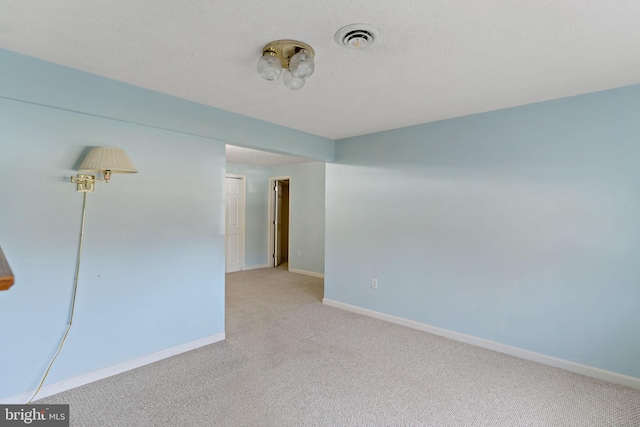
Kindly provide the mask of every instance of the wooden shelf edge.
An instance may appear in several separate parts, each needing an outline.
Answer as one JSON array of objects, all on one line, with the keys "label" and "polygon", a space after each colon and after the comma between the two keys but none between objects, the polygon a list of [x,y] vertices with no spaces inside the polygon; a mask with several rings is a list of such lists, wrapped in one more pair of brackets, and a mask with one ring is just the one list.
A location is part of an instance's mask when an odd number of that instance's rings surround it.
[{"label": "wooden shelf edge", "polygon": [[14,284],[14,276],[5,257],[1,247],[0,248],[0,291],[7,290]]},{"label": "wooden shelf edge", "polygon": [[9,276],[11,277],[0,277],[0,291],[8,290],[14,283],[15,281],[13,276]]}]

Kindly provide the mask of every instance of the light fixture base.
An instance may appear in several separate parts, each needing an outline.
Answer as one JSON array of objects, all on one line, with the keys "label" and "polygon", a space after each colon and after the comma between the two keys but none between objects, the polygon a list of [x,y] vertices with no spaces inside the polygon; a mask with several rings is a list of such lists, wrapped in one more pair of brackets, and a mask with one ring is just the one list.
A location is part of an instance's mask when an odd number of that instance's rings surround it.
[{"label": "light fixture base", "polygon": [[291,57],[301,50],[307,50],[312,56],[316,56],[314,50],[308,44],[294,40],[277,40],[271,42],[264,46],[263,50],[263,54],[268,53],[278,58],[283,69],[288,69]]},{"label": "light fixture base", "polygon": [[71,182],[77,184],[77,192],[95,192],[95,185],[96,179],[94,175],[79,174],[75,177],[71,177]]}]

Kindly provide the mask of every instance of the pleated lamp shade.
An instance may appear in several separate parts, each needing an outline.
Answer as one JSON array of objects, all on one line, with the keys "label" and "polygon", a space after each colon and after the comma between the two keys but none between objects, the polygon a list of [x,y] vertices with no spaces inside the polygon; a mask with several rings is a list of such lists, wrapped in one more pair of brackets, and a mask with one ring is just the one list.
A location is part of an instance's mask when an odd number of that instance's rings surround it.
[{"label": "pleated lamp shade", "polygon": [[89,152],[81,164],[79,168],[80,171],[91,171],[100,172],[109,171],[112,173],[136,173],[138,172],[123,149],[112,147],[94,147]]}]

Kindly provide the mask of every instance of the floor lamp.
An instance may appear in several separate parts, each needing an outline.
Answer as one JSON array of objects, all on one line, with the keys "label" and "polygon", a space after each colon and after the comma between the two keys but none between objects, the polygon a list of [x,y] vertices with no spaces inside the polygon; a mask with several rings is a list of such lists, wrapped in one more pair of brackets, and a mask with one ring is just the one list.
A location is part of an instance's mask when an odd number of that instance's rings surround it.
[{"label": "floor lamp", "polygon": [[41,389],[52,366],[59,354],[66,339],[73,322],[82,251],[85,225],[86,208],[87,194],[95,191],[95,186],[96,182],[109,182],[112,173],[136,173],[138,172],[123,149],[112,147],[94,147],[88,153],[79,167],[79,172],[90,172],[102,174],[102,179],[97,179],[95,174],[79,174],[75,177],[71,177],[71,182],[75,184],[77,191],[83,193],[83,198],[80,233],[70,312],[67,328],[60,342],[56,353],[49,364],[37,389],[27,404],[33,400]]}]

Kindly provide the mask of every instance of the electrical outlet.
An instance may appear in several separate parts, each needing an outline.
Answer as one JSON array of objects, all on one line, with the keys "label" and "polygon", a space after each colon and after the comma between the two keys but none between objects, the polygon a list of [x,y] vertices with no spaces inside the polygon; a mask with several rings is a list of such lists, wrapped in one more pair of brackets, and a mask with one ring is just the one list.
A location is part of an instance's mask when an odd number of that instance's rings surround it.
[{"label": "electrical outlet", "polygon": [[301,250],[298,250],[297,255],[299,257],[303,256],[302,255],[302,254]]},{"label": "electrical outlet", "polygon": [[372,278],[371,281],[371,288],[374,289],[378,289],[378,279],[374,278]]}]

